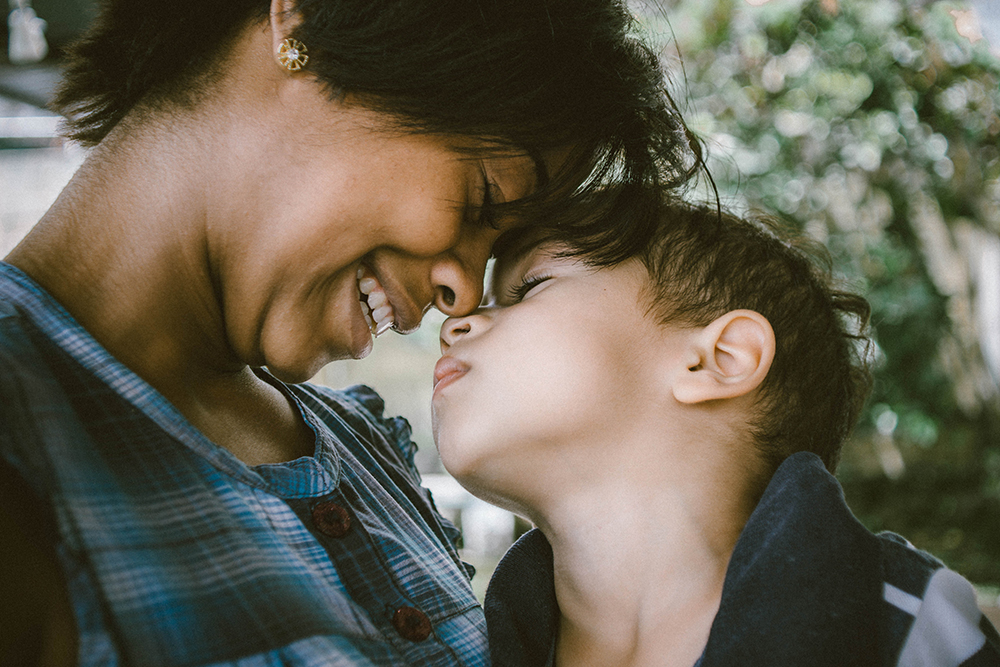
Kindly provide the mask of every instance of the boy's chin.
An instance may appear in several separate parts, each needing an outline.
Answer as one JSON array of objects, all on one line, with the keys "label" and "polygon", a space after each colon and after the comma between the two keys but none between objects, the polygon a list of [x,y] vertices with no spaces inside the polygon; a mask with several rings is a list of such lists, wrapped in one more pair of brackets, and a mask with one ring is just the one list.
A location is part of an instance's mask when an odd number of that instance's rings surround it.
[{"label": "boy's chin", "polygon": [[485,483],[475,478],[457,479],[467,491],[477,498],[490,504],[505,510],[524,516],[527,514],[521,504],[507,494],[504,489],[499,488],[492,484]]},{"label": "boy's chin", "polygon": [[449,430],[445,423],[434,423],[434,437],[439,457],[443,465],[450,475],[461,482],[463,478],[475,476],[476,472],[489,463],[488,461],[483,461],[480,453],[481,449],[473,439],[460,433],[456,433],[454,429]]},{"label": "boy's chin", "polygon": [[520,512],[520,505],[511,498],[511,490],[503,478],[489,473],[488,471],[496,468],[496,464],[480,459],[475,461],[442,455],[441,460],[448,473],[464,488],[471,494],[484,501],[510,511]]},{"label": "boy's chin", "polygon": [[463,457],[448,453],[439,447],[439,456],[446,471],[464,487],[468,489],[469,485],[476,485],[476,474],[477,466]]}]

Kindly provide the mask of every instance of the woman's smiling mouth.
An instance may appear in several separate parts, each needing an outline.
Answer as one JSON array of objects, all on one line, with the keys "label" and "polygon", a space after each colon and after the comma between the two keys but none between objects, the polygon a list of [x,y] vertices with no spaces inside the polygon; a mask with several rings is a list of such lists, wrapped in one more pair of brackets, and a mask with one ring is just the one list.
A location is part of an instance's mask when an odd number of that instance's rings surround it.
[{"label": "woman's smiling mouth", "polygon": [[360,306],[366,321],[373,335],[377,337],[395,325],[395,316],[393,308],[387,297],[384,289],[372,271],[367,266],[361,266],[357,273]]}]

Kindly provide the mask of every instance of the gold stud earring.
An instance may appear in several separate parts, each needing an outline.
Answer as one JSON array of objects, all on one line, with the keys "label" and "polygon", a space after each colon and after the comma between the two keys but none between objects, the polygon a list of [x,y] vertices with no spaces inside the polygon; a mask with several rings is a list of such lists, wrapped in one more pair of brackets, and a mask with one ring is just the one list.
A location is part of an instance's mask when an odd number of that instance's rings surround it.
[{"label": "gold stud earring", "polygon": [[301,42],[292,38],[287,38],[283,40],[278,49],[277,54],[278,59],[281,65],[291,72],[295,72],[300,70],[307,64],[309,57],[306,53],[307,47]]}]

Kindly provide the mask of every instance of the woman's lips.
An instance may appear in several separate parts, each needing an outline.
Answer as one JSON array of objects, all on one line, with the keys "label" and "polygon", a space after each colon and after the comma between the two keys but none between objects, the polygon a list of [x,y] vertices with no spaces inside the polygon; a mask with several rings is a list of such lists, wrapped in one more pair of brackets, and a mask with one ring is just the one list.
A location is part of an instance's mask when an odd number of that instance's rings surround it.
[{"label": "woman's lips", "polygon": [[435,394],[443,388],[460,378],[469,370],[469,366],[463,362],[453,357],[447,356],[443,356],[435,365],[433,377],[433,390]]}]

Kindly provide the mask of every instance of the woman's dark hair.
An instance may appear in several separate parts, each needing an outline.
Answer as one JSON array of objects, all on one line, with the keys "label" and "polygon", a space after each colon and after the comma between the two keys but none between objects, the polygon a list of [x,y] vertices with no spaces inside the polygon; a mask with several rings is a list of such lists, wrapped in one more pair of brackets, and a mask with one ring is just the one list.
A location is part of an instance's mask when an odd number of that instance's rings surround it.
[{"label": "woman's dark hair", "polygon": [[[482,139],[501,149],[516,149],[537,157],[549,149],[572,149],[571,159],[539,193],[508,208],[530,207],[554,224],[573,228],[580,243],[609,261],[632,254],[645,245],[655,224],[655,215],[634,192],[649,187],[674,189],[683,186],[701,166],[700,154],[667,92],[657,54],[633,35],[635,21],[622,0],[297,0],[301,22],[291,35],[308,45],[310,59],[306,70],[335,97],[349,93],[370,108],[387,113],[405,130]],[[269,19],[268,0],[104,0],[92,29],[71,49],[66,75],[52,106],[68,118],[68,136],[85,144],[97,144],[127,113],[141,106],[191,104],[221,74],[230,44],[243,30]],[[616,221],[612,228],[574,212],[575,206],[611,181],[618,184],[615,200],[602,198],[609,214],[598,219]]]}]

